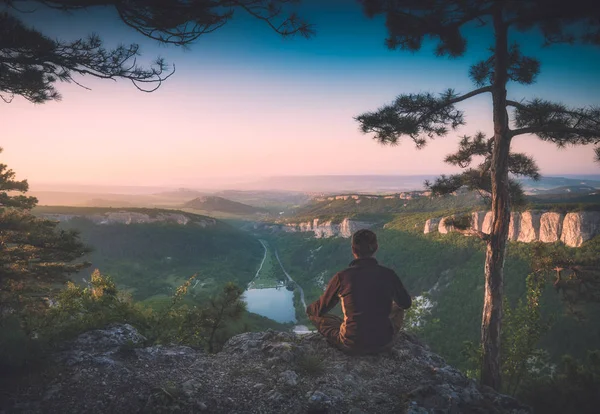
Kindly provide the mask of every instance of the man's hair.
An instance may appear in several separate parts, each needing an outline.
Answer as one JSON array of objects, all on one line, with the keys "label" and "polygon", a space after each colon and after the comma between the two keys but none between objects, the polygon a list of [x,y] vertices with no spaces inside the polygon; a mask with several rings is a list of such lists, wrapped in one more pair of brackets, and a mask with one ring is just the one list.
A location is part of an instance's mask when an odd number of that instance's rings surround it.
[{"label": "man's hair", "polygon": [[373,255],[378,248],[377,238],[375,233],[372,230],[362,229],[357,231],[353,234],[351,243],[352,245],[352,251],[359,257],[369,257]]}]

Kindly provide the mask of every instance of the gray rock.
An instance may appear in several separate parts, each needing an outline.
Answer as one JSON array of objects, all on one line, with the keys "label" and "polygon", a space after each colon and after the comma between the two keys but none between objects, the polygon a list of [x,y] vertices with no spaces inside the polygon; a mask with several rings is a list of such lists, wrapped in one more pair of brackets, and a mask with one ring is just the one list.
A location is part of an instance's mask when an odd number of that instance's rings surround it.
[{"label": "gray rock", "polygon": [[280,374],[280,381],[289,386],[296,386],[297,384],[298,376],[295,372],[290,370],[286,370]]},{"label": "gray rock", "polygon": [[[488,412],[517,414],[530,412],[515,400],[490,390],[480,388],[414,337],[404,332],[399,333],[391,351],[378,355],[356,357],[348,356],[334,349],[319,335],[297,335],[293,333],[273,331],[246,333],[231,338],[219,354],[208,354],[185,347],[171,346],[155,346],[136,349],[134,354],[125,356],[117,351],[124,338],[139,338],[133,327],[121,325],[86,334],[69,344],[62,352],[86,355],[75,365],[67,365],[63,359],[58,358],[52,372],[61,372],[62,376],[26,396],[30,400],[27,411],[31,413],[56,412],[109,412],[113,414],[142,412],[281,413],[329,412],[334,413],[391,412],[436,413]],[[297,374],[303,355],[315,355],[323,362],[322,371],[318,377],[305,378]],[[107,353],[114,364],[101,363]],[[96,344],[90,344],[89,337],[96,338]]]}]

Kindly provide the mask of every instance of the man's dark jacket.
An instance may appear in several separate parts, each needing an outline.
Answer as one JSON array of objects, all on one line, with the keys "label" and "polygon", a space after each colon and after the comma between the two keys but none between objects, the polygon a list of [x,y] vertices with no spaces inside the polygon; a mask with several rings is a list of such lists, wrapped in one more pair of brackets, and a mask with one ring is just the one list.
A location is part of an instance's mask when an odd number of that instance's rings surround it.
[{"label": "man's dark jacket", "polygon": [[352,349],[375,349],[390,343],[394,334],[392,323],[389,319],[393,301],[401,308],[406,309],[411,306],[411,298],[396,273],[392,270],[378,264],[375,258],[360,258],[351,262],[349,267],[335,274],[329,283],[325,292],[319,299],[307,308],[307,313],[317,317],[321,317],[333,308],[340,301],[344,315],[344,320],[340,328],[340,340],[342,344]]}]

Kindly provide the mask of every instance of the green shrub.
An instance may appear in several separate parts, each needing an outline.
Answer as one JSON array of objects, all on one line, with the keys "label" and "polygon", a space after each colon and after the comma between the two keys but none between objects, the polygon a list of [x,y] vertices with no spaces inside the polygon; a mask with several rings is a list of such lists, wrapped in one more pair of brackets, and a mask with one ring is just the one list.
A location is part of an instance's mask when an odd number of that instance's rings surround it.
[{"label": "green shrub", "polygon": [[317,377],[323,374],[325,369],[323,359],[319,355],[315,354],[308,353],[302,355],[297,359],[296,363],[296,367],[298,371],[304,374]]}]

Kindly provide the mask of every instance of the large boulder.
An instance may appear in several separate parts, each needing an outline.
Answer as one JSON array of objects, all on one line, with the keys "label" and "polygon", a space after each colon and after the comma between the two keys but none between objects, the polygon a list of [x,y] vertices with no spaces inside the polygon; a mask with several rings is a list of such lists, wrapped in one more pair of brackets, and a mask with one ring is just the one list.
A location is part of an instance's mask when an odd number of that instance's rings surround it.
[{"label": "large boulder", "polygon": [[[11,393],[13,404],[9,412],[46,413],[130,413],[134,412],[227,413],[403,413],[530,413],[529,409],[513,399],[485,387],[480,388],[411,335],[401,332],[389,352],[378,355],[357,357],[348,356],[333,348],[318,334],[298,335],[291,332],[263,332],[242,334],[231,338],[220,353],[212,355],[184,347],[143,346],[139,336],[128,326],[116,325],[106,330],[95,331],[83,339],[79,338],[64,350],[51,368],[52,376]],[[88,356],[65,365],[63,356],[70,353],[84,354]]]},{"label": "large boulder", "polygon": [[424,234],[428,234],[433,232],[437,232],[440,220],[440,218],[430,218],[432,219],[428,219],[425,223],[424,230]]},{"label": "large boulder", "polygon": [[517,239],[518,241],[527,243],[539,240],[540,222],[542,212],[538,211],[526,211],[521,214],[519,234]]},{"label": "large boulder", "polygon": [[561,236],[564,217],[564,215],[560,213],[554,212],[546,212],[541,215],[540,222],[539,241],[547,243],[553,243],[559,241]]},{"label": "large boulder", "polygon": [[585,212],[575,212],[566,214],[563,222],[561,238],[562,242],[571,247],[579,247],[586,241],[600,234],[600,212],[596,211],[589,211]]}]

